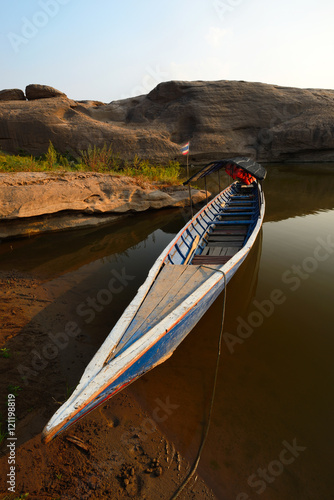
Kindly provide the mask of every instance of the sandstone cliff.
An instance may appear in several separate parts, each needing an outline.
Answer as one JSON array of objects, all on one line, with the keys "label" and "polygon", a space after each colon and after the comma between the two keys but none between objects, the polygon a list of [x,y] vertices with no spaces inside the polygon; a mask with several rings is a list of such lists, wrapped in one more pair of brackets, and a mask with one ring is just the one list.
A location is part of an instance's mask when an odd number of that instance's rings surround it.
[{"label": "sandstone cliff", "polygon": [[160,84],[147,95],[116,101],[106,104],[93,101],[76,102],[55,89],[45,92],[45,86],[35,86],[43,98],[37,98],[34,86],[29,86],[31,100],[0,101],[0,149],[9,152],[16,152],[21,149],[35,155],[45,152],[50,140],[61,153],[70,152],[75,155],[90,145],[102,146],[112,142],[114,149],[125,158],[132,158],[134,154],[155,160],[180,159],[179,145],[186,141],[191,140],[191,161],[203,161],[238,155],[250,156],[260,161],[307,160],[334,160],[334,90],[287,88],[268,84],[231,81],[205,82],[182,82],[172,81]]}]

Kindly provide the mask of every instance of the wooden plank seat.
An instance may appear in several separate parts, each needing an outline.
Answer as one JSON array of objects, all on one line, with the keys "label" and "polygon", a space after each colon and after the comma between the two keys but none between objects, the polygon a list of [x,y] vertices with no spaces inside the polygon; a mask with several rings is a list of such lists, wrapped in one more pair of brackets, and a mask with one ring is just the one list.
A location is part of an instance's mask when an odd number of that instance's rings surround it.
[{"label": "wooden plank seat", "polygon": [[222,241],[239,240],[243,241],[247,233],[243,232],[239,234],[235,232],[233,232],[229,234],[225,234],[218,231],[214,231],[207,234],[206,239],[207,240],[211,239],[212,240]]},{"label": "wooden plank seat", "polygon": [[242,236],[238,236],[232,235],[233,236],[216,235],[212,235],[207,239],[208,243],[217,243],[217,245],[226,244],[230,242],[237,242],[241,244],[244,242],[245,236],[241,235]]},{"label": "wooden plank seat", "polygon": [[[222,207],[222,211],[227,211],[234,212],[239,211],[243,212],[248,211],[251,213],[252,213],[256,210],[257,206],[252,204],[238,204],[236,205],[232,204],[234,205],[229,205],[225,207]],[[220,209],[219,212],[220,214]]]},{"label": "wooden plank seat", "polygon": [[223,246],[225,247],[206,246],[203,250],[200,256],[210,255],[211,256],[232,256],[240,250],[241,246]]},{"label": "wooden plank seat", "polygon": [[233,201],[228,203],[227,207],[240,206],[256,206],[257,204],[257,202],[249,201]]},{"label": "wooden plank seat", "polygon": [[243,241],[209,241],[207,245],[207,246],[212,247],[220,247],[220,248],[229,246],[232,247],[237,247],[241,248],[243,244]]},{"label": "wooden plank seat", "polygon": [[240,226],[240,229],[231,227],[231,228],[222,229],[218,228],[215,228],[208,236],[216,235],[217,236],[245,236],[248,232],[248,228],[241,228]]},{"label": "wooden plank seat", "polygon": [[208,241],[223,241],[221,242],[228,241],[241,241],[243,242],[245,238],[245,234],[234,234],[236,233],[226,235],[222,234],[218,234],[217,232],[209,233],[206,239]]},{"label": "wooden plank seat", "polygon": [[232,195],[231,197],[232,203],[235,200],[252,200],[254,199],[254,195],[244,194],[240,194],[242,195]]},{"label": "wooden plank seat", "polygon": [[247,220],[244,220],[238,220],[220,221],[218,220],[207,223],[210,225],[216,224],[214,225],[245,225],[249,223],[251,221]]},{"label": "wooden plank seat", "polygon": [[219,220],[223,220],[231,221],[235,220],[236,221],[242,220],[251,221],[252,219],[252,215],[250,214],[245,215],[241,216],[240,214],[223,214],[223,218]]},{"label": "wooden plank seat", "polygon": [[257,215],[257,213],[253,207],[247,208],[249,207],[238,207],[230,208],[228,207],[222,211],[217,212],[216,216],[241,215],[253,216],[253,217]]},{"label": "wooden plank seat", "polygon": [[200,256],[195,255],[192,261],[193,266],[194,265],[199,265],[204,264],[202,265],[211,264],[222,265],[229,261],[232,258],[229,256],[213,256],[209,255],[205,256],[199,255]]},{"label": "wooden plank seat", "polygon": [[[247,220],[247,224],[249,224],[249,221],[253,221],[256,217],[254,213],[248,212],[250,213],[245,212],[239,213],[235,213],[224,212],[217,214],[217,218],[216,220],[223,220],[226,218],[230,218],[230,220]],[[219,215],[219,219],[218,218]]]}]

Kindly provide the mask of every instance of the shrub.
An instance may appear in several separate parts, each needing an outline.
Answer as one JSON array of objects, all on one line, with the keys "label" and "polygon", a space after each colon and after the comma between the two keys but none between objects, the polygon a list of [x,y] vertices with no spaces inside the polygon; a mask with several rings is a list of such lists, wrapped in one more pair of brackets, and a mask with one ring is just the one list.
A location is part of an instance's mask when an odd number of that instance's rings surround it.
[{"label": "shrub", "polygon": [[167,184],[176,184],[180,183],[180,174],[181,168],[179,163],[175,161],[171,161],[166,165],[153,165],[147,160],[139,160],[137,156],[134,159],[133,164],[124,169],[124,174],[130,176],[138,177],[143,177],[153,182],[159,182]]},{"label": "shrub", "polygon": [[49,141],[49,146],[46,154],[45,155],[45,159],[46,165],[48,170],[53,170],[57,163],[57,153],[51,141]]},{"label": "shrub", "polygon": [[82,162],[86,169],[99,172],[114,171],[119,170],[121,163],[120,159],[118,154],[114,154],[111,143],[108,147],[105,143],[102,148],[96,147],[98,146],[89,147],[87,151],[80,151]]}]

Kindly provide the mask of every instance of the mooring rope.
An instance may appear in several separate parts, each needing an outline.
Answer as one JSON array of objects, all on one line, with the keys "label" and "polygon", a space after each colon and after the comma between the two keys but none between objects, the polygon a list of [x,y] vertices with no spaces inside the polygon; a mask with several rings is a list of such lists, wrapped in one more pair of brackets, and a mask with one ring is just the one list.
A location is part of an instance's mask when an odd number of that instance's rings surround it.
[{"label": "mooring rope", "polygon": [[171,500],[175,500],[180,494],[189,482],[194,475],[197,469],[201,456],[208,434],[210,426],[215,396],[218,376],[218,372],[221,353],[221,348],[223,333],[223,329],[225,316],[226,294],[226,276],[225,272],[218,269],[214,269],[208,266],[203,265],[200,267],[204,267],[223,274],[224,278],[223,311],[222,309],[221,327],[218,344],[218,351],[214,379],[209,412],[207,423],[203,436],[202,441],[199,448],[196,459],[188,475],[183,482],[176,491],[171,498]]}]

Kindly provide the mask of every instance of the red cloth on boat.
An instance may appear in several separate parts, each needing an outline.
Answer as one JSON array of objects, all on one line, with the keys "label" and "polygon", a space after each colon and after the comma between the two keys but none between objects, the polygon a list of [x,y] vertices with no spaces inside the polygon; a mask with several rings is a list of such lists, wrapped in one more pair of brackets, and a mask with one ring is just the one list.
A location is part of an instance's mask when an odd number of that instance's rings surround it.
[{"label": "red cloth on boat", "polygon": [[235,181],[237,179],[242,181],[243,182],[248,185],[252,184],[255,180],[255,177],[254,177],[250,174],[241,168],[236,166],[231,165],[227,165],[225,168],[226,173],[232,177]]}]

